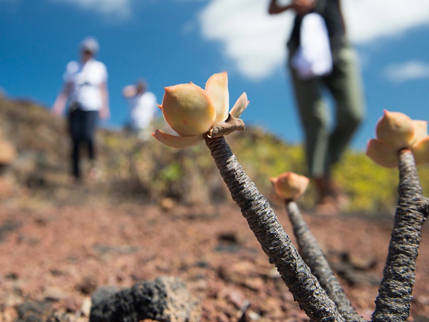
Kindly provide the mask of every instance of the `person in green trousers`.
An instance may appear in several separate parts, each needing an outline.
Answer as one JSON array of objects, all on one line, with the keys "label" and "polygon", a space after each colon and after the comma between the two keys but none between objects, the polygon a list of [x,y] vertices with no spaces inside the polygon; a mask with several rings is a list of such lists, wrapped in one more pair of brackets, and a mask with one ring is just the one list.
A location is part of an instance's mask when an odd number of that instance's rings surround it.
[{"label": "person in green trousers", "polygon": [[[294,0],[288,5],[279,5],[278,0],[271,0],[269,14],[277,14],[293,9],[296,13],[293,30],[288,44],[289,56],[288,65],[290,72],[298,110],[305,136],[305,149],[308,174],[314,181],[318,194],[317,207],[320,212],[337,213],[346,203],[348,198],[333,180],[332,175],[332,168],[340,159],[345,149],[364,118],[365,111],[360,74],[356,65],[356,56],[345,35],[345,26],[339,0]],[[326,24],[332,58],[332,71],[326,75],[303,79],[292,65],[292,59],[300,45],[300,30],[303,17],[310,12],[316,12],[320,14]],[[336,105],[335,127],[331,130],[328,125],[328,111],[322,93],[325,88],[329,91]]]}]

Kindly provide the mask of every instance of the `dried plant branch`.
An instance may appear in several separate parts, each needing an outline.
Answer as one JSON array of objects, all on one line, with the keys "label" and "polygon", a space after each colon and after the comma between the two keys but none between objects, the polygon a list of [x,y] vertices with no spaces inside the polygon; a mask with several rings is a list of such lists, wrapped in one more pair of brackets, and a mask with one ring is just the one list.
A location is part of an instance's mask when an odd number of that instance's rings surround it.
[{"label": "dried plant branch", "polygon": [[338,311],[334,302],[330,299],[308,267],[298,253],[287,234],[283,229],[268,202],[259,192],[254,184],[247,175],[235,157],[223,136],[211,139],[206,136],[206,143],[209,148],[222,177],[227,185],[233,199],[240,206],[242,213],[271,262],[275,264],[282,278],[302,308],[312,321],[345,321]]},{"label": "dried plant branch", "polygon": [[232,133],[236,131],[244,131],[245,127],[244,121],[240,119],[235,117],[230,114],[229,114],[227,119],[224,121],[216,124],[209,132],[207,136],[209,138],[213,138],[223,136],[225,136]]},{"label": "dried plant branch", "polygon": [[384,272],[384,277],[381,283],[378,296],[376,302],[376,307],[372,321],[406,321],[409,315],[412,296],[412,290],[415,279],[416,261],[418,254],[418,250],[421,239],[421,234],[422,226],[428,215],[429,208],[427,198],[422,197],[422,189],[418,177],[417,171],[413,154],[410,150],[405,149],[399,152],[399,169],[400,181],[398,189],[399,195],[398,205],[396,211],[390,244]]},{"label": "dried plant branch", "polygon": [[334,302],[337,306],[340,313],[345,319],[347,321],[360,322],[367,321],[359,316],[355,309],[352,306],[339,282],[335,276],[319,244],[314,236],[311,232],[302,215],[297,204],[293,201],[285,201],[286,209],[296,237],[301,255],[307,264],[311,269],[312,273],[316,276],[320,284],[325,290],[328,295]]}]

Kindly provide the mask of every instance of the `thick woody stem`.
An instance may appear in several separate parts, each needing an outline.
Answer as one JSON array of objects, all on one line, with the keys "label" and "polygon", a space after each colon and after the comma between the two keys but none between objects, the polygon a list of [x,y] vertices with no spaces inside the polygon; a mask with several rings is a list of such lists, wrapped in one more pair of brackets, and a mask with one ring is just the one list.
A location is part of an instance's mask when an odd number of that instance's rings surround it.
[{"label": "thick woody stem", "polygon": [[227,185],[233,199],[239,206],[251,229],[269,258],[270,262],[275,264],[282,278],[297,301],[312,321],[344,321],[333,302],[327,295],[317,280],[311,273],[309,268],[298,254],[289,237],[283,229],[268,202],[259,192],[254,184],[246,174],[223,137],[218,137],[213,139],[206,138],[206,143],[209,148],[222,177]]},{"label": "thick woody stem", "polygon": [[361,317],[360,317],[347,298],[344,291],[329,265],[329,264],[319,244],[307,225],[296,203],[292,201],[286,201],[286,209],[293,227],[294,233],[296,237],[301,255],[328,295],[334,302],[337,306],[340,313],[345,319],[347,321],[360,322],[367,321]]},{"label": "thick woody stem", "polygon": [[236,118],[230,114],[229,114],[227,119],[225,121],[218,123],[208,132],[207,137],[209,138],[213,138],[223,136],[225,136],[232,133],[236,131],[244,131],[245,127],[243,120]]},{"label": "thick woody stem", "polygon": [[412,297],[412,290],[415,279],[416,261],[418,254],[418,250],[421,239],[421,234],[422,226],[427,217],[428,213],[427,200],[422,195],[422,189],[419,182],[417,171],[413,155],[410,150],[402,150],[399,155],[399,167],[400,181],[398,189],[399,195],[398,205],[396,211],[389,249],[384,272],[384,276],[379,289],[379,294],[376,301],[376,307],[372,321],[387,321],[391,322],[402,321],[406,321],[410,312],[410,305]]}]

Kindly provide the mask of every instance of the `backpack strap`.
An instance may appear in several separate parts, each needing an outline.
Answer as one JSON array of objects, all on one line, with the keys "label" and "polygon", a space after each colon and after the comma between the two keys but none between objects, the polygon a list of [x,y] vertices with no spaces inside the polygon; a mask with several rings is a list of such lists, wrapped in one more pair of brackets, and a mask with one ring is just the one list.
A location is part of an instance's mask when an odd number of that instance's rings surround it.
[{"label": "backpack strap", "polygon": [[326,6],[326,1],[328,0],[317,0],[316,4],[313,10],[313,12],[315,12],[321,15],[322,15],[324,11]]}]

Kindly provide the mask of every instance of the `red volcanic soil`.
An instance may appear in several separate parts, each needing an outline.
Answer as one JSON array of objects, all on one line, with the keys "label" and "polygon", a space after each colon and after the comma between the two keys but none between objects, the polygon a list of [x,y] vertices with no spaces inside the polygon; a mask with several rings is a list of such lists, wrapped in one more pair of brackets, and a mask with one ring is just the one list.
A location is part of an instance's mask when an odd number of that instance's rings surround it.
[{"label": "red volcanic soil", "polygon": [[[208,208],[204,207],[187,208],[180,206],[167,211],[156,206],[130,205],[115,206],[97,205],[88,206],[50,207],[34,210],[23,210],[7,207],[0,208],[0,321],[14,321],[17,316],[16,310],[19,304],[30,301],[48,301],[58,313],[67,312],[63,315],[64,321],[87,321],[91,294],[98,286],[109,285],[128,287],[141,280],[151,280],[163,275],[172,275],[185,280],[191,293],[202,300],[203,313],[202,321],[237,321],[240,308],[246,300],[251,304],[246,312],[248,319],[263,321],[304,321],[308,320],[264,254],[237,207],[233,205]],[[345,277],[340,279],[350,299],[361,315],[368,319],[374,308],[374,304],[390,238],[392,218],[379,220],[354,217],[320,217],[305,215],[307,222],[340,275]],[[410,321],[429,321],[424,317],[429,315],[429,228],[425,226],[420,253],[417,264],[417,275]],[[292,233],[285,211],[277,208],[279,218],[288,233]]]}]

